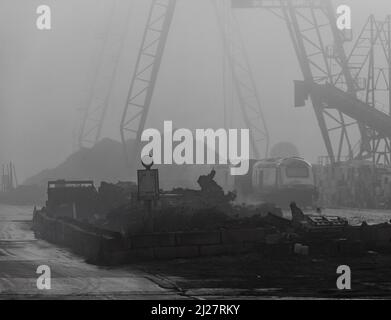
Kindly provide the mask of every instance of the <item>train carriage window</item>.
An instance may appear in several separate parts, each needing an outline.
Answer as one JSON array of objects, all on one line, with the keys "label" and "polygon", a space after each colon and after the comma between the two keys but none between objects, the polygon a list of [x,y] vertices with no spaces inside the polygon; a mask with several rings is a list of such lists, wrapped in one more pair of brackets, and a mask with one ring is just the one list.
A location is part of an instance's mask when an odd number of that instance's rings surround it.
[{"label": "train carriage window", "polygon": [[308,178],[310,173],[309,170],[308,166],[302,163],[293,163],[295,164],[291,164],[286,167],[286,176],[289,178]]},{"label": "train carriage window", "polygon": [[253,187],[255,187],[261,189],[269,187],[275,187],[275,186],[277,182],[277,169],[273,167],[258,167],[253,173]]},{"label": "train carriage window", "polygon": [[271,186],[275,186],[276,182],[276,174],[277,172],[275,168],[265,168],[263,171],[263,185],[266,186],[270,187]]}]

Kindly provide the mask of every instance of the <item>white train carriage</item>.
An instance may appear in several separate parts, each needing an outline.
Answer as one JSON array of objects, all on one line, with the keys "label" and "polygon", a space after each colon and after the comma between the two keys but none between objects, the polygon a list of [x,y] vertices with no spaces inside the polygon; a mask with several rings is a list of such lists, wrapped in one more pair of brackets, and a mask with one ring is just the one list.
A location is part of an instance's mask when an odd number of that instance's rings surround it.
[{"label": "white train carriage", "polygon": [[266,201],[275,203],[284,207],[288,206],[290,202],[294,201],[299,205],[305,207],[313,205],[316,194],[316,190],[314,174],[310,163],[301,158],[293,157],[295,158],[277,159],[273,159],[261,161],[254,164],[252,172],[252,188],[255,196]]},{"label": "white train carriage", "polygon": [[304,207],[313,206],[316,195],[316,188],[314,175],[312,165],[308,162],[301,158],[293,157],[294,158],[276,159],[269,159],[257,161],[253,159],[250,163],[250,169],[247,175],[235,177],[235,189],[241,199],[245,199],[253,201],[260,201],[271,202],[283,207],[287,207],[291,201],[295,201],[300,206]]}]

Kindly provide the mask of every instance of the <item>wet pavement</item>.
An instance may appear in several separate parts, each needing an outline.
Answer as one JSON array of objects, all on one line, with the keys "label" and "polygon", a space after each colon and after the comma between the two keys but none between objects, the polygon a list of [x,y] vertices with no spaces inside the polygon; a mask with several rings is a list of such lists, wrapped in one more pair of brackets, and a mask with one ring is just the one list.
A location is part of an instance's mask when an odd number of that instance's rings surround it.
[{"label": "wet pavement", "polygon": [[[45,241],[36,239],[31,229],[33,207],[20,207],[0,205],[0,299],[228,299],[274,299],[327,298],[391,298],[391,255],[371,254],[356,258],[316,259],[309,257],[277,257],[267,258],[257,254],[193,259],[180,259],[168,261],[158,261],[121,267],[100,267],[88,264],[83,259],[64,248],[58,247]],[[390,211],[352,210],[327,210],[327,214],[343,215],[351,221],[369,220],[377,223],[388,221],[390,217]],[[351,266],[353,275],[353,290],[349,292],[339,292],[336,288],[336,268],[341,264]],[[38,290],[37,285],[37,268],[42,264],[51,267],[51,290]]]},{"label": "wet pavement", "polygon": [[[33,207],[20,207],[0,205],[0,299],[131,299],[180,299],[184,298],[175,288],[171,288],[152,275],[131,267],[121,268],[111,268],[99,267],[88,264],[81,258],[71,253],[67,249],[57,247],[45,241],[35,239],[34,233],[30,230]],[[39,265],[48,265],[51,270],[51,290],[38,290],[37,285],[37,280],[40,275],[36,273]]]}]

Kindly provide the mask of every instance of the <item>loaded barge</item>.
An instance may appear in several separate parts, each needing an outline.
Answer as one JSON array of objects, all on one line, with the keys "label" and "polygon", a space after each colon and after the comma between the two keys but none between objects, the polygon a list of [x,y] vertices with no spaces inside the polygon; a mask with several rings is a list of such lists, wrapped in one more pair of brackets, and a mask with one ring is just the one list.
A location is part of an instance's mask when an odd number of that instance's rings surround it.
[{"label": "loaded barge", "polygon": [[[38,237],[69,248],[86,258],[89,262],[99,264],[118,264],[144,260],[203,257],[207,256],[240,254],[252,252],[258,252],[262,254],[305,255],[316,256],[340,256],[361,255],[369,251],[391,253],[391,225],[387,223],[370,226],[364,223],[360,226],[351,226],[344,218],[317,214],[305,214],[296,206],[291,203],[292,219],[286,219],[271,210],[264,215],[248,220],[239,218],[231,219],[228,224],[211,229],[186,230],[171,232],[138,232],[130,233],[105,229],[102,225],[97,226],[89,222],[88,218],[96,214],[99,195],[91,181],[56,181],[48,183],[48,199],[43,209],[34,209],[33,227]],[[132,216],[131,207],[128,215]],[[161,214],[156,210],[155,215]]]}]

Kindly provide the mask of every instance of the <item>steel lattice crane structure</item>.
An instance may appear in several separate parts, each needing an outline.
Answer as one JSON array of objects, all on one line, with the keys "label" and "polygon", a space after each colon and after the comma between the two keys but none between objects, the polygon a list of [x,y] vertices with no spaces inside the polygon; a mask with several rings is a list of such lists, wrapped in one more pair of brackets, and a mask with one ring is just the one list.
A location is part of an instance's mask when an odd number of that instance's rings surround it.
[{"label": "steel lattice crane structure", "polygon": [[[177,0],[153,0],[149,12],[146,25],[142,39],[142,43],[138,55],[135,68],[120,125],[120,131],[121,139],[124,150],[126,164],[131,168],[133,163],[133,155],[138,153],[142,132],[144,128],[151,103],[155,86],[170,28],[174,14]],[[135,143],[131,144],[131,139],[134,139]]]},{"label": "steel lattice crane structure", "polygon": [[[372,36],[368,56],[372,66],[371,72],[367,76],[367,83],[365,99],[362,98],[362,89],[359,84],[357,71],[352,63],[353,57],[361,55],[355,53],[361,47],[363,39],[359,39],[354,47],[350,56],[345,54],[345,42],[349,40],[345,33],[339,30],[336,23],[336,13],[333,8],[331,0],[232,0],[233,9],[246,8],[260,8],[267,9],[285,21],[303,74],[304,81],[295,81],[296,106],[304,106],[306,98],[311,97],[312,104],[328,155],[327,159],[330,163],[334,164],[346,159],[373,159],[375,163],[389,164],[390,153],[389,142],[391,135],[391,116],[375,108],[374,103],[374,94],[376,90],[373,60],[375,43],[379,41],[386,50],[388,59],[388,71],[390,59],[390,38],[389,27],[386,23],[372,25]],[[383,141],[383,147],[387,150],[380,151],[380,141]],[[391,80],[389,71],[387,83]]]},{"label": "steel lattice crane structure", "polygon": [[[371,107],[387,114],[391,116],[391,88],[390,84],[391,74],[391,17],[389,16],[383,21],[377,21],[372,14],[368,19],[361,31],[354,45],[348,58],[349,66],[356,85],[359,98]],[[387,165],[391,165],[391,143],[390,136],[385,135],[371,127],[367,127],[372,152],[371,156],[374,163],[381,163]]]},{"label": "steel lattice crane structure", "polygon": [[[137,60],[136,65],[122,117],[120,125],[120,133],[127,165],[131,168],[135,165],[140,151],[141,137],[151,105],[160,67],[174,14],[176,8],[177,0],[152,0],[152,1]],[[254,157],[259,157],[261,153],[260,146],[262,140],[266,145],[266,156],[269,142],[269,136],[256,87],[247,56],[244,51],[243,43],[232,43],[231,39],[224,32],[224,22],[218,11],[218,0],[212,0],[217,15],[219,27],[227,54],[227,59],[232,70],[235,90],[238,96],[240,106],[246,126],[251,130],[251,145]],[[134,145],[129,141],[134,140]]]},{"label": "steel lattice crane structure", "polygon": [[[255,80],[240,30],[238,22],[232,14],[225,20],[222,12],[224,11],[225,1],[212,0],[218,25],[225,50],[224,51],[232,72],[232,81],[239,100],[239,105],[244,121],[251,133],[251,147],[253,157],[259,159],[263,156],[267,156],[269,152],[269,142],[270,140],[268,128],[263,110],[261,106],[261,100],[257,89]],[[230,25],[225,27],[224,23]],[[260,150],[263,145],[264,149]],[[229,30],[230,34],[226,31]]]},{"label": "steel lattice crane structure", "polygon": [[[83,109],[81,122],[79,130],[77,143],[79,148],[87,147],[91,147],[100,140],[105,118],[109,107],[109,101],[118,67],[121,53],[122,53],[128,29],[131,11],[134,5],[130,4],[124,9],[120,4],[120,0],[115,0],[110,3],[107,22],[102,32],[102,45],[98,53],[98,65],[94,72],[93,81],[89,95],[87,107]],[[123,22],[123,26],[119,25]]]}]

